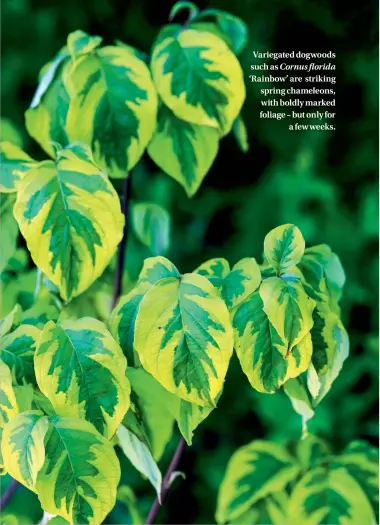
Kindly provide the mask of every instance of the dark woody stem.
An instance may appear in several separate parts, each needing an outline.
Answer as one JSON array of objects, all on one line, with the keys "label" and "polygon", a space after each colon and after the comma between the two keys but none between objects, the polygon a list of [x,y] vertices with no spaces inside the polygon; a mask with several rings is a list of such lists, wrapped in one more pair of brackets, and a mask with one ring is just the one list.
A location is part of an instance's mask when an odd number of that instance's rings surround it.
[{"label": "dark woody stem", "polygon": [[112,301],[112,309],[114,308],[121,293],[122,289],[122,283],[125,260],[126,252],[126,247],[129,229],[128,228],[129,207],[130,197],[130,187],[131,183],[132,171],[125,180],[124,178],[123,186],[122,207],[122,211],[125,218],[125,222],[122,240],[119,245],[117,257],[117,264],[115,274],[114,287]]},{"label": "dark woody stem", "polygon": [[8,503],[11,499],[14,493],[18,487],[19,485],[18,481],[17,481],[13,479],[12,480],[6,490],[2,496],[0,500],[0,511],[3,510]]},{"label": "dark woody stem", "polygon": [[171,462],[165,475],[162,483],[161,496],[161,505],[157,496],[151,508],[146,521],[144,525],[149,525],[154,523],[156,517],[170,489],[170,483],[173,472],[176,470],[185,447],[185,441],[183,437],[181,437],[175,452],[172,458]]}]

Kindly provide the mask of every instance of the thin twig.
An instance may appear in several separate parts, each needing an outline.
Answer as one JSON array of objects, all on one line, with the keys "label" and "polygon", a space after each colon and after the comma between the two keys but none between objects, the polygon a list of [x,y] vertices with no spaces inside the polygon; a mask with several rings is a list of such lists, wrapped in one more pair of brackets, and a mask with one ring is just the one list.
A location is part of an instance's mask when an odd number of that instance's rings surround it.
[{"label": "thin twig", "polygon": [[161,506],[165,499],[169,491],[170,487],[171,476],[176,469],[179,463],[180,459],[185,447],[185,441],[182,436],[177,447],[167,471],[165,475],[162,483],[161,496],[161,504],[157,496],[152,506],[146,520],[145,525],[149,525],[153,524]]},{"label": "thin twig", "polygon": [[13,478],[3,495],[0,500],[0,510],[3,510],[8,503],[11,499],[14,493],[18,487],[19,486],[19,482],[14,479]]},{"label": "thin twig", "polygon": [[124,229],[123,233],[123,237],[119,245],[117,257],[117,263],[115,275],[113,295],[112,302],[112,310],[116,304],[122,290],[122,283],[125,259],[126,246],[127,242],[128,232],[128,219],[129,211],[130,189],[130,183],[132,172],[128,176],[124,181],[123,186],[122,209],[125,219]]}]

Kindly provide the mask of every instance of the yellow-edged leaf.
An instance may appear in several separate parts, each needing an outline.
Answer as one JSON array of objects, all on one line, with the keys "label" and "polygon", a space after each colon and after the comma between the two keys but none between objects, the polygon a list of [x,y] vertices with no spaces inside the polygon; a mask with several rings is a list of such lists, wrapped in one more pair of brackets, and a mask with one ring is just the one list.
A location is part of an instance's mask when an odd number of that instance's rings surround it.
[{"label": "yellow-edged leaf", "polygon": [[52,404],[57,415],[86,419],[94,425],[100,433],[110,438],[114,435],[129,407],[130,401],[130,383],[126,376],[127,362],[119,346],[100,321],[90,318],[83,318],[75,321],[70,320],[57,324],[51,321],[44,328],[35,357],[35,369],[39,388]]},{"label": "yellow-edged leaf", "polygon": [[170,109],[162,105],[159,111],[157,128],[148,147],[148,152],[153,161],[166,173],[173,178],[183,186],[190,198],[195,194],[212,165],[217,155],[219,143],[219,133],[217,129],[209,126],[197,125],[176,117]]},{"label": "yellow-edged leaf", "polygon": [[211,33],[188,29],[179,31],[174,27],[164,28],[153,49],[151,65],[154,82],[160,95],[164,102],[178,118],[196,124],[218,128],[223,136],[229,132],[235,119],[239,113],[245,98],[245,88],[242,69],[237,59],[224,41]]},{"label": "yellow-edged leaf", "polygon": [[277,277],[271,277],[264,280],[259,290],[264,306],[263,308],[270,322],[278,333],[287,349],[287,354],[300,342],[313,326],[313,319],[312,314],[316,303],[306,293],[301,282],[297,279],[293,280],[287,280]]},{"label": "yellow-edged leaf", "polygon": [[214,406],[216,397],[222,389],[233,347],[233,337],[229,314],[225,304],[214,287],[205,277],[195,274],[185,274],[182,278],[172,277],[161,279],[148,291],[141,302],[136,322],[134,343],[141,362],[145,369],[167,389],[185,400],[202,405]]},{"label": "yellow-edged leaf", "polygon": [[93,151],[95,160],[104,168],[111,177],[124,178],[140,159],[155,129],[157,109],[157,96],[147,65],[126,46],[107,46],[88,53],[82,54],[69,64],[64,76],[65,84],[69,94],[70,102],[66,123],[66,130],[70,141],[80,141],[89,145]]},{"label": "yellow-edged leaf", "polygon": [[124,218],[120,209],[120,203],[116,192],[107,178],[93,161],[90,151],[83,146],[73,145],[59,152],[56,163],[49,161],[42,162],[28,172],[20,183],[14,213],[35,263],[59,289],[63,298],[68,301],[88,288],[96,278],[100,276],[114,254],[123,234]]},{"label": "yellow-edged leaf", "polygon": [[49,425],[48,418],[38,411],[27,411],[17,415],[5,426],[2,437],[2,451],[5,467],[11,476],[31,490],[36,492],[36,483],[38,474],[44,463],[45,457],[44,439]]},{"label": "yellow-edged leaf", "polygon": [[120,479],[120,465],[113,447],[109,441],[98,433],[92,424],[84,420],[58,417],[49,417],[49,429],[45,439],[45,461],[43,467],[38,474],[36,487],[42,507],[46,511],[52,514],[61,516],[73,524],[83,524],[96,525],[101,524],[115,504],[117,487]]}]

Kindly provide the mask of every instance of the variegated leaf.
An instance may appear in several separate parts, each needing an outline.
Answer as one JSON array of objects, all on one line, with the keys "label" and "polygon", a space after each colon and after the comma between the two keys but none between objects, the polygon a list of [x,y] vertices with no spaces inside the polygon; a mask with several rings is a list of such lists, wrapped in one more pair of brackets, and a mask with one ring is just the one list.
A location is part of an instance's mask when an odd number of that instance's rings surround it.
[{"label": "variegated leaf", "polygon": [[228,35],[218,26],[215,22],[198,20],[198,18],[190,24],[189,28],[199,32],[210,33],[217,37],[225,42],[228,47],[232,50],[232,42]]},{"label": "variegated leaf", "polygon": [[274,393],[286,380],[289,362],[285,357],[287,349],[276,330],[270,323],[266,314],[263,309],[263,302],[259,293],[255,293],[240,305],[234,313],[233,320],[235,347],[240,363],[253,388],[261,392]]},{"label": "variegated leaf", "polygon": [[218,128],[223,136],[229,132],[235,119],[239,113],[245,98],[245,88],[242,70],[238,61],[224,41],[213,34],[189,29],[178,31],[178,26],[170,26],[163,29],[153,49],[151,65],[154,82],[163,101],[173,112],[180,119],[196,124]]},{"label": "variegated leaf", "polygon": [[43,394],[48,398],[59,416],[76,417],[90,421],[100,433],[110,438],[114,435],[129,407],[130,401],[130,385],[126,375],[127,362],[119,346],[114,340],[101,322],[91,318],[83,318],[75,321],[64,321],[58,325],[50,321],[44,328],[35,357],[35,367],[38,385]]},{"label": "variegated leaf", "polygon": [[320,376],[326,373],[330,367],[336,350],[337,343],[334,337],[334,329],[339,320],[338,316],[324,303],[318,303],[313,313],[313,319],[314,323],[311,330],[311,334],[313,345],[313,354],[312,361],[317,374]]},{"label": "variegated leaf", "polygon": [[29,109],[25,112],[25,119],[26,127],[29,133],[42,147],[51,157],[55,157],[57,145],[64,147],[68,145],[68,140],[65,128],[69,102],[69,97],[63,81],[63,73],[67,67],[69,62],[69,55],[66,47],[61,49],[54,59],[41,69],[38,87],[36,91]]},{"label": "variegated leaf", "polygon": [[19,181],[27,170],[36,162],[20,148],[17,146],[9,142],[0,142],[0,149],[1,174],[0,183],[0,192],[9,193],[17,191],[17,186]]},{"label": "variegated leaf", "polygon": [[286,355],[289,355],[293,347],[298,344],[311,329],[313,325],[313,319],[312,315],[315,305],[315,301],[310,298],[306,293],[300,281],[296,280],[287,280],[277,277],[271,277],[264,280],[260,288],[259,292],[264,305],[263,308],[270,322],[277,332],[286,348]]},{"label": "variegated leaf", "polygon": [[254,258],[244,258],[234,265],[230,273],[224,278],[222,288],[222,295],[229,309],[231,310],[235,308],[257,289],[261,281],[261,273],[256,261]]},{"label": "variegated leaf", "polygon": [[264,242],[264,249],[265,257],[272,267],[276,270],[278,274],[284,273],[294,266],[298,264],[304,254],[305,246],[305,241],[299,229],[295,226],[291,224],[285,224],[274,229],[266,235]]},{"label": "variegated leaf", "polygon": [[212,165],[217,155],[219,143],[219,133],[217,129],[209,126],[198,125],[179,118],[163,104],[159,110],[157,128],[148,147],[148,152],[153,161],[166,173],[173,178],[183,186],[190,198],[195,194]]},{"label": "variegated leaf", "polygon": [[67,48],[73,59],[77,58],[79,55],[84,54],[90,53],[96,49],[102,43],[102,38],[98,36],[91,36],[81,30],[77,30],[69,34],[67,40]]},{"label": "variegated leaf", "polygon": [[144,260],[143,267],[140,273],[138,281],[142,283],[143,282],[148,282],[151,286],[161,279],[169,277],[181,277],[177,269],[174,264],[164,257],[160,256],[155,257],[151,257]]},{"label": "variegated leaf", "polygon": [[19,413],[19,408],[12,382],[11,372],[6,364],[0,360],[0,475],[6,474],[6,469],[4,466],[4,461],[1,448],[3,429],[9,421]]},{"label": "variegated leaf", "polygon": [[137,317],[134,344],[143,367],[168,390],[179,395],[182,399],[202,405],[214,406],[217,395],[221,391],[232,352],[233,342],[232,330],[228,311],[213,285],[204,277],[196,274],[186,274],[182,277],[168,277],[157,282],[146,294],[141,302]]},{"label": "variegated leaf", "polygon": [[135,287],[127,294],[121,297],[116,307],[112,312],[108,322],[109,329],[114,337],[119,343],[130,364],[134,364],[135,360],[134,345],[134,339],[135,325],[138,309],[142,299],[147,291],[159,280],[166,277],[173,276],[179,277],[179,272],[169,260],[160,256],[145,259],[143,267],[139,276],[139,280]]},{"label": "variegated leaf", "polygon": [[297,458],[302,466],[304,470],[308,470],[311,466],[312,467],[318,466],[330,452],[330,451],[325,441],[318,437],[310,434],[305,439],[301,439],[297,444],[296,451]]},{"label": "variegated leaf", "polygon": [[236,523],[235,519],[250,508],[254,503],[269,495],[274,494],[285,488],[287,484],[296,478],[300,469],[294,460],[280,444],[256,440],[236,451],[230,460],[222,483],[219,490],[216,517],[218,523],[224,523],[228,522]]},{"label": "variegated leaf", "polygon": [[2,437],[2,444],[1,444],[5,467],[11,476],[31,490],[36,492],[36,483],[38,474],[44,463],[45,457],[44,439],[48,429],[49,423],[48,418],[38,411],[27,411],[17,415],[5,426]]},{"label": "variegated leaf", "polygon": [[286,359],[288,363],[287,371],[285,381],[289,379],[298,377],[301,374],[307,370],[311,362],[312,357],[313,353],[313,349],[312,336],[308,332],[298,344],[294,346],[291,352]]},{"label": "variegated leaf", "polygon": [[303,433],[307,433],[307,423],[314,415],[314,410],[330,390],[332,384],[338,375],[342,368],[343,364],[349,353],[349,340],[348,335],[340,319],[336,318],[336,322],[331,327],[331,335],[335,347],[333,356],[327,371],[320,377],[311,361],[307,373],[301,375],[295,379],[291,379],[286,382],[283,389],[290,399],[294,409],[302,418]]},{"label": "variegated leaf", "polygon": [[374,516],[368,500],[360,486],[343,468],[333,469],[318,467],[308,472],[293,488],[288,507],[288,522],[297,525],[312,525],[316,523],[323,525],[339,524],[350,525],[370,525],[374,523]]},{"label": "variegated leaf", "polygon": [[21,325],[12,332],[0,338],[0,359],[8,366],[11,371],[13,382],[22,386],[25,382],[31,383],[35,383],[35,377],[33,360],[40,336],[41,332],[38,328],[28,325]]},{"label": "variegated leaf", "polygon": [[156,125],[157,103],[157,96],[147,65],[127,47],[110,46],[97,49],[89,54],[82,54],[70,63],[65,73],[65,83],[70,96],[70,104],[66,124],[66,130],[71,141],[81,141],[91,146],[96,160],[112,177],[124,178],[139,160],[152,136]]},{"label": "variegated leaf", "polygon": [[120,345],[130,365],[134,365],[135,361],[134,344],[134,336],[137,313],[142,299],[151,286],[147,281],[136,283],[136,286],[127,294],[121,297],[116,307],[112,312],[108,322],[108,326],[114,338]]},{"label": "variegated leaf", "polygon": [[62,516],[71,523],[97,525],[102,522],[115,505],[117,488],[120,478],[120,466],[113,447],[109,441],[97,432],[92,424],[84,420],[58,417],[49,417],[49,429],[45,439],[45,461],[42,469],[38,475],[36,487],[42,507],[49,513]]},{"label": "variegated leaf", "polygon": [[14,389],[12,385],[12,378],[10,370],[8,366],[0,359],[0,429],[2,429],[19,411]]},{"label": "variegated leaf", "polygon": [[179,429],[187,444],[191,446],[195,429],[209,416],[213,409],[211,406],[202,406],[180,399],[179,402],[178,412],[176,411],[175,415]]},{"label": "variegated leaf", "polygon": [[122,237],[124,221],[117,193],[102,171],[93,162],[90,151],[83,146],[73,145],[59,152],[56,163],[49,161],[42,162],[35,168],[29,170],[20,183],[14,213],[35,263],[59,289],[62,296],[67,301],[78,295],[90,286],[95,279],[100,276],[114,254]]},{"label": "variegated leaf", "polygon": [[322,244],[306,249],[301,261],[300,267],[310,288],[318,293],[321,299],[330,302],[330,307],[339,314],[339,308],[337,304],[342,295],[343,288],[346,281],[346,276],[341,262],[338,256],[332,252],[331,248],[325,244]]},{"label": "variegated leaf", "polygon": [[268,496],[256,502],[251,508],[234,519],[233,522],[240,525],[267,524],[272,524],[281,525],[287,523],[287,510],[288,496],[286,491],[282,490]]},{"label": "variegated leaf", "polygon": [[344,362],[347,358],[349,354],[349,337],[340,319],[337,319],[332,329],[332,336],[335,342],[335,351],[330,366],[325,374],[320,377],[320,388],[314,404],[318,404],[330,390],[332,384],[339,374],[343,366]]},{"label": "variegated leaf", "polygon": [[348,445],[341,455],[335,458],[335,464],[342,467],[358,482],[371,504],[373,510],[376,516],[376,520],[379,521],[379,452],[378,448],[371,446],[367,442],[358,440],[353,442]]},{"label": "variegated leaf", "polygon": [[31,325],[36,327],[42,329],[47,322],[52,320],[57,321],[59,317],[60,312],[57,306],[51,302],[50,298],[41,298],[35,302],[32,306],[23,312],[20,317],[20,324],[24,325]]},{"label": "variegated leaf", "polygon": [[303,278],[302,279],[305,289],[310,297],[319,302],[327,303],[328,304],[330,300],[329,292],[322,265],[314,256],[308,255],[305,253],[299,264],[299,269],[301,270]]},{"label": "variegated leaf", "polygon": [[202,275],[208,278],[213,285],[217,288],[219,288],[222,286],[224,278],[229,274],[230,270],[230,266],[227,260],[223,258],[215,258],[207,261],[201,264],[198,268],[194,270],[194,274],[195,273]]},{"label": "variegated leaf", "polygon": [[14,385],[13,387],[16,398],[18,409],[20,413],[32,409],[33,400],[35,389],[34,385],[30,384],[25,384],[23,385]]},{"label": "variegated leaf", "polygon": [[248,33],[247,26],[244,21],[240,18],[227,12],[217,9],[212,8],[203,10],[197,17],[197,21],[205,17],[215,17],[217,26],[224,34],[226,39],[228,40],[229,46],[236,55],[237,55],[243,50],[247,43],[248,39]]}]

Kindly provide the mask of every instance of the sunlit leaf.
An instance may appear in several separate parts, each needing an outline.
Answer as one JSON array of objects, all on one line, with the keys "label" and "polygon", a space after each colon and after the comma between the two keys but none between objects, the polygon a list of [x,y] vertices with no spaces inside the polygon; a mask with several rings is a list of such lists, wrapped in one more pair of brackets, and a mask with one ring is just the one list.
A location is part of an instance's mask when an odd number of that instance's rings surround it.
[{"label": "sunlit leaf", "polygon": [[264,242],[264,252],[267,260],[278,273],[284,273],[297,264],[301,259],[305,249],[305,241],[300,231],[296,226],[289,224],[285,224],[274,229],[266,235]]},{"label": "sunlit leaf", "polygon": [[261,281],[261,273],[256,261],[254,258],[244,258],[234,265],[230,273],[224,278],[222,286],[222,295],[226,302],[227,306],[230,310],[235,308],[257,289]]},{"label": "sunlit leaf", "polygon": [[58,514],[73,523],[87,523],[91,525],[96,525],[102,522],[114,506],[116,499],[116,491],[120,478],[120,466],[113,447],[110,442],[96,431],[93,425],[84,420],[56,417],[49,417],[49,429],[45,439],[45,461],[42,469],[38,475],[36,488],[43,508],[51,514]]},{"label": "sunlit leaf", "polygon": [[135,339],[135,347],[144,368],[167,389],[184,399],[202,405],[215,405],[215,398],[222,389],[233,347],[232,332],[228,311],[213,285],[204,277],[196,274],[186,274],[180,278],[170,277],[158,281],[146,294],[141,302],[136,322]]},{"label": "sunlit leaf", "polygon": [[168,31],[165,27],[153,49],[151,65],[154,82],[159,94],[166,106],[170,108],[177,117],[194,124],[210,126],[219,129],[223,135],[229,132],[235,119],[239,113],[245,98],[245,88],[242,70],[238,61],[223,40],[212,34],[189,29],[182,31]]},{"label": "sunlit leaf", "polygon": [[195,194],[212,165],[217,155],[219,144],[219,133],[217,129],[189,122],[177,117],[170,109],[163,105],[159,109],[157,128],[148,147],[148,152],[153,161],[166,173],[175,179],[183,186],[190,198]]},{"label": "sunlit leaf", "polygon": [[30,170],[20,183],[14,213],[35,263],[59,288],[63,299],[68,300],[84,291],[103,271],[114,254],[122,236],[124,219],[120,209],[120,203],[116,192],[109,181],[92,160],[90,151],[82,146],[76,145],[60,151],[56,163],[49,161],[42,162],[37,167]]},{"label": "sunlit leaf", "polygon": [[233,316],[233,323],[235,342],[235,348],[241,365],[253,388],[261,392],[273,393],[285,382],[288,368],[288,361],[285,357],[287,349],[276,330],[271,324],[263,309],[263,301],[257,292],[251,296],[238,307]]},{"label": "sunlit leaf", "polygon": [[127,362],[119,346],[114,340],[101,322],[91,318],[83,318],[75,321],[64,321],[58,325],[51,321],[44,327],[34,361],[38,385],[42,392],[52,404],[57,415],[62,416],[83,418],[91,422],[99,432],[109,438],[114,435],[129,407],[130,401],[130,385],[126,375]]},{"label": "sunlit leaf", "polygon": [[67,48],[63,48],[52,61],[43,68],[40,75],[39,84],[32,101],[30,107],[25,114],[25,121],[26,127],[29,133],[42,147],[51,157],[55,157],[57,145],[61,147],[68,145],[68,140],[65,127],[69,103],[69,97],[63,81],[63,73],[68,64],[68,53]]},{"label": "sunlit leaf", "polygon": [[31,490],[36,491],[36,483],[38,474],[44,463],[45,457],[44,439],[49,425],[48,418],[43,416],[42,412],[34,411],[27,411],[17,415],[5,426],[2,437],[2,451],[5,467],[11,476]]},{"label": "sunlit leaf", "polygon": [[208,278],[213,285],[218,288],[222,286],[224,279],[230,272],[230,266],[227,260],[223,258],[215,258],[207,261],[201,264],[198,268],[194,270],[194,273],[197,273]]},{"label": "sunlit leaf", "polygon": [[264,305],[263,308],[270,322],[277,332],[286,348],[286,354],[290,353],[293,347],[299,343],[311,329],[313,325],[313,319],[312,315],[315,305],[315,301],[310,298],[306,293],[302,285],[299,281],[285,280],[278,277],[271,277],[263,281],[259,291],[262,300]]},{"label": "sunlit leaf", "polygon": [[[147,65],[125,46],[107,46],[91,52],[81,50],[79,56],[69,64],[65,72],[64,79],[70,98],[70,102],[66,124],[66,129],[70,141],[81,141],[91,146],[96,161],[113,177],[124,178],[139,160],[152,136],[156,123],[157,97]],[[90,42],[92,38],[83,33],[88,38]]]}]

